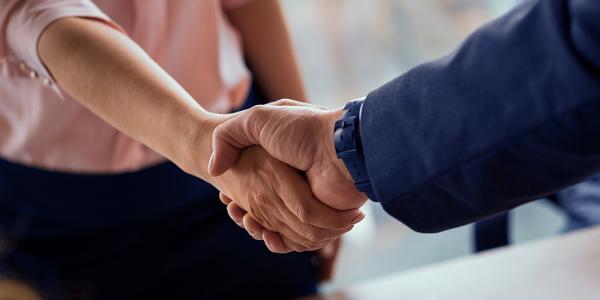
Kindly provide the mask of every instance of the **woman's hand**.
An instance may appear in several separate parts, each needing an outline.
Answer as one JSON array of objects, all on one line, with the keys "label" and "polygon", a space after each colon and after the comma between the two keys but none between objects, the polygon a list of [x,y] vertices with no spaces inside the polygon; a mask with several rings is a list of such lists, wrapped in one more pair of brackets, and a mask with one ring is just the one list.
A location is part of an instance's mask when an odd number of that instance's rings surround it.
[{"label": "woman's hand", "polygon": [[[247,149],[242,153],[235,166],[224,174],[213,179],[214,184],[222,191],[221,199],[225,204],[230,204],[231,199],[235,199],[237,205],[229,205],[227,210],[239,226],[244,227],[256,240],[262,240],[263,232],[261,227],[254,226],[253,219],[269,231],[281,233],[283,242],[286,247],[286,251],[273,251],[280,252],[317,250],[332,242],[338,237],[351,229],[354,224],[362,219],[362,213],[357,210],[338,211],[329,207],[315,199],[305,179],[298,171],[268,155],[262,148],[256,146]],[[240,213],[248,213],[245,217],[239,218]],[[273,252],[271,245],[267,245]]]},{"label": "woman's hand", "polygon": [[265,228],[281,232],[292,249],[313,249],[322,245],[327,240],[344,232],[361,213],[356,210],[337,212],[314,199],[303,177],[286,165],[277,161],[258,149],[243,155],[232,170],[221,176],[215,177],[208,174],[207,167],[212,148],[212,135],[214,128],[234,115],[217,115],[206,111],[172,78],[133,41],[124,34],[99,22],[83,18],[65,18],[52,23],[40,36],[38,47],[39,55],[62,89],[94,113],[119,130],[165,156],[185,171],[210,183],[238,201]]}]

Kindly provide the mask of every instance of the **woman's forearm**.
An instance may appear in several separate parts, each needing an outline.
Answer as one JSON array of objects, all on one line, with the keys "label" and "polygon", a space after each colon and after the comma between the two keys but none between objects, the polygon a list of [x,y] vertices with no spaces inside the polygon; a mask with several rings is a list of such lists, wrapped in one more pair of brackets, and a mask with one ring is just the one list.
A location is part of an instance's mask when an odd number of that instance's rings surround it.
[{"label": "woman's forearm", "polygon": [[[348,213],[336,211],[314,199],[306,180],[298,171],[268,155],[262,148],[255,147],[243,152],[232,168],[220,176],[209,177],[207,165],[211,152],[212,135],[214,127],[234,115],[217,115],[206,112],[167,74],[132,41],[123,34],[97,21],[85,19],[67,18],[53,23],[41,35],[38,47],[40,57],[64,91],[115,127],[166,156],[186,171],[211,183],[226,196],[239,202],[264,228],[282,233],[291,249],[306,250],[315,249],[349,229],[357,211]],[[299,203],[300,210],[305,213],[301,218],[292,210],[288,208],[289,203]],[[306,212],[311,215],[310,224],[301,221]]]},{"label": "woman's forearm", "polygon": [[[205,111],[190,95],[136,44],[124,34],[98,21],[79,18],[64,18],[50,25],[41,35],[38,46],[39,55],[62,89],[93,112],[118,129],[167,157],[187,171],[206,180],[208,179],[205,169],[210,153],[210,137],[213,129],[222,117]],[[197,164],[199,168],[192,167]]]},{"label": "woman's forearm", "polygon": [[307,96],[286,24],[279,2],[275,0],[256,0],[226,13],[229,19],[241,35],[246,58],[252,69],[254,76],[270,100],[275,100],[283,98],[289,98],[300,101],[308,101]]}]

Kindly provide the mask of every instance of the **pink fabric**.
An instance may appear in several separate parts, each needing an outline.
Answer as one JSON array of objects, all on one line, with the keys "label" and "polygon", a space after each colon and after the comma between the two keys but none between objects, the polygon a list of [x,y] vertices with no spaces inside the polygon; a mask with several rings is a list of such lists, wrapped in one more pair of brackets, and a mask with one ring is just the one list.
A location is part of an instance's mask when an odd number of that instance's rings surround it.
[{"label": "pink fabric", "polygon": [[89,173],[99,173],[132,171],[166,160],[158,154],[113,128],[60,90],[38,57],[36,46],[40,33],[56,19],[73,16],[94,18],[128,34],[137,43],[172,76],[207,110],[215,112],[226,112],[243,104],[251,78],[243,60],[240,43],[236,32],[224,17],[223,10],[238,7],[249,0],[95,0],[3,0],[0,4],[0,65],[2,72],[0,83],[0,156],[5,159],[33,166],[54,170]]}]

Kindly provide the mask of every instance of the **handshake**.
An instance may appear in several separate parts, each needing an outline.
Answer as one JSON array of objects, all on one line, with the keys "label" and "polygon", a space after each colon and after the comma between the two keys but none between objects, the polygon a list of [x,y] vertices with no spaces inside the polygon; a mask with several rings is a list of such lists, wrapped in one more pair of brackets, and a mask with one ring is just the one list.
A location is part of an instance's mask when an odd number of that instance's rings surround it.
[{"label": "handshake", "polygon": [[328,110],[321,107],[291,100],[280,100],[269,104],[256,106],[244,111],[233,114],[213,130],[212,151],[208,165],[208,170],[214,185],[221,191],[220,200],[226,205],[230,217],[240,226],[246,229],[254,239],[263,240],[270,251],[278,253],[286,253],[292,251],[310,251],[322,248],[335,240],[365,217],[359,209],[366,201],[366,195],[358,191],[342,160],[337,159],[333,141],[334,123],[343,115],[343,110]]}]

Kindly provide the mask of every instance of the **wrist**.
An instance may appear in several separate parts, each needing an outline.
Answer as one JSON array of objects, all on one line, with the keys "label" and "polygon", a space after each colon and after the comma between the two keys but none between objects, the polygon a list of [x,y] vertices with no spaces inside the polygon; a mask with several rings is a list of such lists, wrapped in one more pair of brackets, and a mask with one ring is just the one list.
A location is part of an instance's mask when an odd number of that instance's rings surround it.
[{"label": "wrist", "polygon": [[219,114],[207,112],[202,112],[194,115],[191,122],[190,130],[186,132],[182,138],[179,138],[181,151],[178,165],[186,172],[192,175],[200,178],[210,183],[213,183],[212,176],[208,175],[207,167],[212,151],[212,135],[215,128],[219,125],[233,117],[235,114]]},{"label": "wrist", "polygon": [[337,152],[335,148],[334,140],[333,135],[335,124],[337,120],[341,119],[345,112],[343,108],[338,108],[327,113],[325,119],[325,123],[323,135],[324,139],[323,143],[326,145],[328,159],[333,163],[347,181],[353,183],[354,181],[351,175],[343,161],[337,157]]},{"label": "wrist", "polygon": [[364,195],[368,194],[370,198],[374,199],[373,189],[370,180],[366,164],[366,160],[364,155],[360,128],[361,124],[361,118],[362,108],[365,101],[364,97],[348,102],[343,109],[343,115],[339,115],[334,125],[333,141],[336,152],[336,156],[343,164],[353,183],[355,189]]}]

